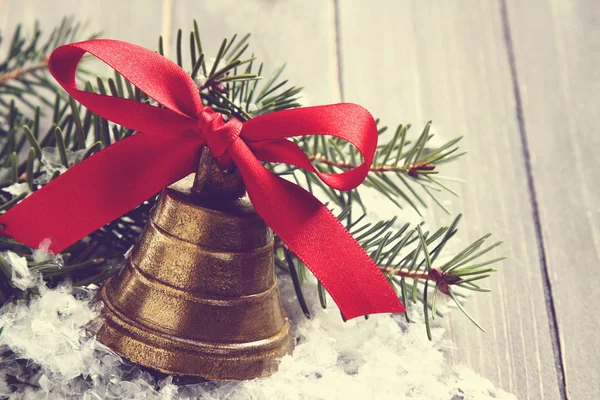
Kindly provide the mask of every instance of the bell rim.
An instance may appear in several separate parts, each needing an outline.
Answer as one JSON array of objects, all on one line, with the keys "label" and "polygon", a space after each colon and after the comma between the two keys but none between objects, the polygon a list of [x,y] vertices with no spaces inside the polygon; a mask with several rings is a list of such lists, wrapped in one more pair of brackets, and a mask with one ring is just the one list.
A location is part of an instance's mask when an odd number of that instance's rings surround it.
[{"label": "bell rim", "polygon": [[[107,346],[118,355],[135,363],[167,374],[181,376],[199,376],[210,380],[227,381],[238,381],[268,376],[277,371],[281,357],[292,353],[295,343],[290,319],[286,316],[280,330],[274,335],[256,341],[236,343],[220,343],[186,339],[167,334],[153,329],[133,320],[112,307],[110,302],[106,302],[105,286],[97,298],[105,304],[102,313],[103,322],[97,336],[98,341]],[[244,364],[246,368],[222,368],[228,364]],[[171,368],[166,365],[171,359],[176,359]],[[173,367],[177,364],[182,365],[181,369]]]}]

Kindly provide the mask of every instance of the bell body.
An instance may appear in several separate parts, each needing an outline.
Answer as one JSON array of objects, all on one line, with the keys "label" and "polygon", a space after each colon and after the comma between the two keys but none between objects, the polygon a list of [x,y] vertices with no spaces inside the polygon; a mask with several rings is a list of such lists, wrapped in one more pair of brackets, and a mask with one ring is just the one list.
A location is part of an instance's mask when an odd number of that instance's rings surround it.
[{"label": "bell body", "polygon": [[280,357],[291,352],[293,345],[290,323],[281,307],[273,263],[273,234],[255,211],[247,197],[229,198],[199,197],[193,193],[194,174],[164,189],[152,212],[150,220],[122,270],[104,285],[102,291],[104,322],[98,334],[99,340],[120,355],[135,362],[169,374],[201,376],[213,380],[242,380],[266,376],[276,371]]}]

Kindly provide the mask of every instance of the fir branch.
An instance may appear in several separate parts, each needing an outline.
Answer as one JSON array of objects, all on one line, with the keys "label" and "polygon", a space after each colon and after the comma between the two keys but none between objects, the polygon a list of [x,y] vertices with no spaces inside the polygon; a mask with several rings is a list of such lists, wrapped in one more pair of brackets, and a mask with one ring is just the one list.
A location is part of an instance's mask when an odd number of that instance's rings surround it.
[{"label": "fir branch", "polygon": [[[369,169],[370,172],[379,172],[383,173],[392,172],[401,172],[413,177],[418,176],[418,171],[431,171],[435,169],[435,165],[431,164],[425,164],[421,162],[419,163],[415,163],[408,165],[387,165],[371,166]],[[311,161],[331,167],[335,167],[344,170],[349,170],[357,167],[357,165],[347,162],[334,161],[320,155],[309,155],[307,158]]]},{"label": "fir branch", "polygon": [[[47,96],[48,89],[54,91],[55,85],[47,75],[47,56],[54,48],[74,38],[78,26],[64,21],[42,46],[38,42],[41,33],[37,27],[32,38],[22,38],[20,26],[15,32],[7,60],[0,64],[0,92],[6,92],[0,100],[0,137],[4,138],[0,151],[0,165],[11,170],[0,183],[0,189],[15,184],[26,184],[30,192],[37,190],[61,173],[104,147],[136,133],[94,115],[61,92],[55,93],[52,101]],[[460,215],[449,227],[423,232],[423,225],[411,228],[408,223],[397,228],[396,220],[365,222],[365,208],[358,189],[342,192],[329,188],[311,173],[290,166],[265,163],[266,167],[277,174],[291,178],[311,192],[321,189],[332,202],[342,210],[338,217],[378,266],[407,307],[420,300],[426,311],[426,327],[430,336],[429,319],[442,314],[436,308],[438,292],[451,297],[465,314],[460,290],[487,291],[478,284],[496,270],[489,266],[504,258],[480,259],[501,243],[482,248],[489,235],[482,237],[445,262],[440,261],[439,255],[455,234]],[[205,56],[197,23],[185,47],[182,31],[177,34],[177,62],[183,66],[185,51],[189,51],[190,76],[197,82],[199,94],[204,104],[223,114],[225,119],[234,117],[244,121],[262,114],[299,106],[302,88],[289,85],[282,77],[285,65],[277,69],[269,79],[262,80],[263,63],[257,64],[255,55],[247,56],[249,34],[238,40],[237,35],[223,41],[213,62]],[[418,189],[441,205],[435,193],[452,190],[441,183],[440,165],[459,159],[458,138],[438,147],[430,146],[432,124],[428,124],[416,138],[409,138],[409,125],[399,125],[390,140],[379,145],[365,184],[375,189],[400,208],[407,203],[416,210],[427,205]],[[119,270],[114,266],[134,243],[148,220],[155,199],[151,199],[122,217],[108,224],[74,245],[61,255],[65,265],[50,260],[41,264],[33,262],[30,248],[0,235],[0,252],[9,250],[27,258],[30,270],[39,272],[50,285],[69,277],[78,285],[101,282]],[[320,172],[339,173],[361,165],[362,157],[352,145],[339,139],[321,136],[293,139]],[[275,265],[292,275],[302,310],[308,315],[308,307],[303,301],[301,286],[306,280],[307,267],[276,238],[275,247]],[[116,72],[114,78],[102,78],[86,84],[86,90],[156,104]],[[28,194],[12,197],[0,190],[0,211],[7,210]],[[0,287],[10,287],[11,270],[0,255]],[[319,282],[317,288],[321,305],[327,307],[325,290]],[[40,127],[42,115],[52,116],[48,127]],[[358,203],[364,212],[357,217],[352,213]],[[27,96],[37,98],[39,104],[32,103]],[[387,127],[379,127],[380,134],[386,131]],[[57,165],[51,166],[52,155]],[[162,38],[158,49],[162,53]]]},{"label": "fir branch", "polygon": [[[399,294],[408,312],[410,305],[418,301],[427,307],[426,318],[426,328],[430,323],[429,318],[442,315],[436,308],[438,291],[458,302],[457,288],[465,290],[484,292],[488,291],[474,282],[488,278],[496,270],[487,266],[504,260],[505,256],[482,261],[474,262],[501,244],[500,241],[478,252],[490,235],[486,235],[468,246],[439,267],[433,267],[443,250],[456,234],[461,215],[457,216],[450,226],[441,228],[433,232],[423,232],[421,224],[409,230],[409,223],[395,229],[395,219],[373,223],[360,223],[365,215],[353,222],[349,222],[345,219],[350,211],[346,210],[339,214],[338,219],[347,221],[346,226],[361,245],[370,255],[381,271]],[[459,309],[480,328],[482,327],[469,316],[461,303]],[[283,248],[287,255],[289,251],[280,240],[276,244],[276,248]],[[428,301],[428,290],[432,290],[434,294],[433,301]],[[321,301],[323,308],[327,304]],[[431,340],[430,330],[427,334]],[[410,299],[407,293],[411,294]],[[297,292],[302,292],[297,288]]]},{"label": "fir branch", "polygon": [[[428,206],[424,199],[423,194],[432,198],[435,203],[448,212],[435,195],[443,191],[457,195],[454,191],[439,181],[447,178],[439,175],[439,166],[451,159],[456,160],[465,153],[458,153],[458,144],[461,138],[454,139],[437,148],[427,145],[433,136],[430,132],[431,123],[429,122],[415,141],[408,139],[409,125],[399,125],[394,135],[387,141],[378,146],[364,186],[373,188],[385,196],[400,209],[407,203],[421,215],[420,209]],[[309,159],[321,173],[340,173],[356,167],[364,161],[352,145],[336,138],[319,137],[304,137],[297,139],[296,143],[306,152]],[[286,165],[273,170],[281,175],[298,173],[304,175],[305,179],[311,179],[304,171],[294,166]],[[341,192],[322,188],[330,200],[340,205],[343,201]],[[387,127],[379,128],[380,134],[386,131]],[[358,191],[353,191],[354,195],[359,197]],[[425,193],[417,193],[419,188]]]},{"label": "fir branch", "polygon": [[14,70],[0,75],[0,85],[4,84],[12,80],[22,78],[26,75],[41,70],[45,70],[48,66],[48,59],[44,59],[44,60],[36,64],[26,67]]},{"label": "fir branch", "polygon": [[[24,105],[31,110],[35,110],[35,106],[32,102],[32,98],[48,106],[52,104],[50,97],[59,88],[49,76],[48,71],[48,59],[50,54],[56,47],[70,42],[77,41],[80,29],[80,24],[74,22],[72,18],[64,18],[59,26],[55,28],[49,36],[42,40],[42,33],[37,22],[35,23],[32,35],[24,35],[22,26],[18,25],[9,43],[6,58],[0,62],[0,93],[3,97],[0,103],[0,116],[6,115],[9,107],[6,97],[16,99],[20,105]],[[0,30],[0,44],[2,38]],[[97,35],[91,35],[91,39]]]}]

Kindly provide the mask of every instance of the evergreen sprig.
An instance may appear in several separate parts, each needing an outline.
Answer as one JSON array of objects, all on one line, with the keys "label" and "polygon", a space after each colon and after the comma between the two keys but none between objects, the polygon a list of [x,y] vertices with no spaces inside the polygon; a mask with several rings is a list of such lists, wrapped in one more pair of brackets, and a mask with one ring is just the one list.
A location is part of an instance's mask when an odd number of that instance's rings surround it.
[{"label": "evergreen sprig", "polygon": [[[37,22],[35,23],[33,35],[24,36],[21,25],[17,26],[9,43],[5,57],[0,63],[0,115],[5,117],[14,111],[7,99],[16,100],[31,111],[35,111],[39,107],[35,103],[40,102],[46,106],[53,106],[53,95],[59,88],[47,73],[49,53],[57,47],[63,44],[75,41],[78,37],[81,26],[70,18],[64,18],[59,26],[54,29],[48,37],[44,38]],[[4,41],[0,33],[0,44]]]},{"label": "evergreen sprig", "polygon": [[[506,258],[504,257],[495,258],[479,261],[483,256],[503,242],[496,242],[482,249],[491,234],[487,234],[451,257],[440,257],[447,245],[457,233],[457,227],[462,215],[457,216],[449,226],[440,228],[435,231],[423,231],[424,223],[411,228],[409,223],[396,227],[397,218],[375,223],[365,221],[366,213],[355,220],[350,219],[351,209],[347,208],[340,213],[338,217],[378,266],[401,299],[407,310],[406,319],[409,320],[408,308],[419,301],[423,304],[427,333],[430,339],[430,318],[441,317],[442,313],[437,307],[438,291],[454,300],[459,308],[478,328],[483,329],[468,313],[463,306],[464,291],[489,292],[477,282],[490,276],[495,270],[489,266]],[[297,258],[290,260],[293,255],[282,241],[276,241],[277,252],[276,265],[291,273],[304,314],[310,315],[300,287],[296,282],[303,283],[306,279],[307,274],[305,265]],[[317,288],[322,307],[327,308],[323,287],[319,284]]]},{"label": "evergreen sprig", "polygon": [[[363,185],[375,189],[401,210],[407,202],[420,216],[422,208],[427,208],[427,203],[423,197],[424,194],[432,198],[435,203],[448,213],[447,209],[435,195],[442,191],[447,191],[458,196],[453,190],[440,181],[453,179],[439,175],[438,166],[457,159],[466,153],[459,152],[458,143],[461,137],[452,140],[437,148],[427,145],[434,136],[430,133],[431,121],[416,139],[412,140],[407,137],[411,125],[399,125],[391,139],[378,145],[369,173]],[[311,136],[295,139],[296,143],[305,151],[316,169],[323,173],[341,173],[357,166],[364,161],[354,146],[340,139],[321,136]],[[286,164],[273,169],[279,175],[290,175],[300,184],[301,180],[312,191],[313,186],[317,186],[333,203],[342,208],[355,200],[364,208],[358,189],[344,192],[327,187],[311,173],[298,167]],[[380,135],[388,129],[385,125],[378,130]]]},{"label": "evergreen sprig", "polygon": [[[103,148],[136,133],[129,129],[112,123],[90,112],[56,87],[47,70],[47,55],[58,45],[75,40],[79,25],[66,20],[42,43],[37,24],[32,38],[23,37],[20,26],[13,36],[8,56],[0,67],[0,212],[5,212],[30,193],[37,190],[69,168]],[[499,243],[482,249],[488,234],[452,257],[440,258],[442,251],[455,235],[460,215],[450,226],[427,232],[422,224],[412,228],[407,224],[398,227],[395,219],[374,223],[365,221],[366,207],[361,200],[360,189],[342,192],[327,187],[313,175],[291,166],[266,163],[266,167],[275,173],[293,180],[310,191],[324,193],[341,212],[339,218],[372,258],[406,305],[420,301],[424,306],[428,336],[430,316],[441,315],[437,307],[438,292],[451,297],[464,312],[461,290],[486,291],[478,283],[495,270],[488,266],[502,259],[479,260]],[[249,35],[223,40],[214,58],[207,59],[195,21],[186,47],[181,29],[177,34],[176,60],[196,82],[203,103],[229,118],[234,117],[244,121],[258,115],[299,106],[302,88],[289,85],[287,80],[282,80],[284,65],[268,79],[262,80],[263,63],[257,64],[254,54],[247,56]],[[398,207],[408,204],[416,210],[428,206],[421,192],[430,196],[441,206],[434,194],[448,188],[440,182],[439,167],[460,157],[457,138],[439,147],[431,146],[430,123],[415,139],[409,136],[409,125],[399,125],[391,139],[379,145],[365,185],[373,188]],[[37,261],[28,247],[0,235],[0,252],[12,251],[26,258],[30,271],[40,273],[50,285],[69,277],[77,285],[101,283],[116,271],[124,253],[133,245],[146,223],[155,199],[150,199],[124,216],[106,225],[51,260]],[[292,139],[301,147],[318,170],[327,173],[339,173],[358,166],[363,160],[354,147],[340,139],[315,136]],[[153,100],[116,73],[113,77],[87,80],[85,90],[154,104]],[[308,316],[308,307],[302,294],[302,284],[307,278],[307,268],[276,238],[276,265],[290,273],[302,308]],[[11,282],[12,266],[0,255],[0,303],[10,295],[29,296],[32,291],[22,292],[13,287]],[[327,298],[323,287],[319,282],[318,291],[321,304],[325,308]],[[158,52],[164,53],[161,37]],[[357,218],[353,215],[360,209],[363,213]],[[379,134],[388,129],[380,127]]]},{"label": "evergreen sprig", "polygon": [[[299,95],[303,88],[299,87],[289,86],[287,80],[279,81],[286,65],[279,67],[266,82],[261,85],[263,66],[262,61],[256,69],[254,53],[247,57],[249,33],[238,39],[237,33],[230,39],[224,38],[214,58],[206,58],[199,31],[198,24],[194,20],[194,27],[189,36],[189,74],[197,83],[203,103],[228,117],[232,116],[240,120],[245,121],[255,116],[300,106],[300,100]],[[183,33],[179,28],[176,43],[176,58],[179,66],[184,68],[184,55]],[[162,36],[159,40],[159,54],[164,55]]]}]

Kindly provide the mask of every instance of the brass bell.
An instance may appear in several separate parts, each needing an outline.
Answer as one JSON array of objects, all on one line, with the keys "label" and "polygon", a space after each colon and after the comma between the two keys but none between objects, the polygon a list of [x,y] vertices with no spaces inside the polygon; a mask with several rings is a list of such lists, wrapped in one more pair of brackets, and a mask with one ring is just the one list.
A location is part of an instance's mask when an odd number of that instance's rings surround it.
[{"label": "brass bell", "polygon": [[202,153],[198,171],[168,187],[161,194],[152,212],[148,223],[120,273],[106,282],[100,294],[104,304],[103,313],[104,321],[98,333],[98,339],[118,354],[134,362],[169,374],[201,376],[213,380],[242,380],[268,376],[277,370],[279,359],[292,351],[293,345],[290,323],[280,303],[273,257],[273,233],[257,214],[246,195],[240,172],[222,173],[206,147]]}]

